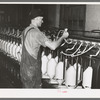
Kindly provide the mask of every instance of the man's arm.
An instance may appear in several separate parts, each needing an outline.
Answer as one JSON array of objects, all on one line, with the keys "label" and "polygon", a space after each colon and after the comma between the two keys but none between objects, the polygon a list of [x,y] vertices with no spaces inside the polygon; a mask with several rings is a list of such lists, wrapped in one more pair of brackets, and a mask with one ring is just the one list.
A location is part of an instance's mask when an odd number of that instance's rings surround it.
[{"label": "man's arm", "polygon": [[56,41],[47,41],[46,40],[45,45],[52,50],[54,50],[60,45],[63,40],[64,39],[68,37],[69,35],[70,34],[66,31],[64,31],[63,35]]}]

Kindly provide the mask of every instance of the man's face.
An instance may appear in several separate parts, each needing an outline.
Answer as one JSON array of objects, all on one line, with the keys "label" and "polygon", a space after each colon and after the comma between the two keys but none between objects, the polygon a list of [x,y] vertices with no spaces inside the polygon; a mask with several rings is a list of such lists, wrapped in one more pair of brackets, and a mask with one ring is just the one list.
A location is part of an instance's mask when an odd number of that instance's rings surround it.
[{"label": "man's face", "polygon": [[37,23],[38,27],[42,27],[41,26],[43,22],[43,17],[39,16],[38,18],[37,16]]}]

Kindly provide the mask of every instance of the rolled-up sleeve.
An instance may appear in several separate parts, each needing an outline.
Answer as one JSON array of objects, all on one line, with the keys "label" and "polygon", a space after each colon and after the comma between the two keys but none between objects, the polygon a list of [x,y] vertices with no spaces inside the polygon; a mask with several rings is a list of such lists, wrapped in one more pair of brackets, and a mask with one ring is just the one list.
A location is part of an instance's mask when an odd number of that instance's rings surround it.
[{"label": "rolled-up sleeve", "polygon": [[45,47],[46,47],[45,42],[48,41],[52,41],[46,37],[42,32],[38,32],[37,37],[37,42],[41,45]]}]

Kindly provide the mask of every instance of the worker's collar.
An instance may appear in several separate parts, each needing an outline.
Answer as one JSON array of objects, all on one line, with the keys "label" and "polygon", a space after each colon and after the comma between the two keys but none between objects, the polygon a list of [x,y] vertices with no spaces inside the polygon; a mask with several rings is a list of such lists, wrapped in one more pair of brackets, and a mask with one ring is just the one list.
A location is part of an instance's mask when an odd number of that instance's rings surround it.
[{"label": "worker's collar", "polygon": [[30,24],[31,27],[35,27],[34,28],[39,30],[40,29],[32,24]]}]

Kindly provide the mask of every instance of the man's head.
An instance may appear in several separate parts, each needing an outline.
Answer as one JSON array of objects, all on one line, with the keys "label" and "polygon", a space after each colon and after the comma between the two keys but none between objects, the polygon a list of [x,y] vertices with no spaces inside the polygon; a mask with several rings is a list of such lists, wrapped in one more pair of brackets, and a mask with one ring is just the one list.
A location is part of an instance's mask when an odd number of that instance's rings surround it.
[{"label": "man's head", "polygon": [[41,27],[41,26],[43,22],[43,12],[39,9],[34,9],[30,14],[29,16],[31,20],[31,24],[35,24],[37,27]]}]

